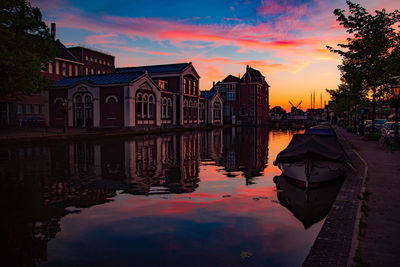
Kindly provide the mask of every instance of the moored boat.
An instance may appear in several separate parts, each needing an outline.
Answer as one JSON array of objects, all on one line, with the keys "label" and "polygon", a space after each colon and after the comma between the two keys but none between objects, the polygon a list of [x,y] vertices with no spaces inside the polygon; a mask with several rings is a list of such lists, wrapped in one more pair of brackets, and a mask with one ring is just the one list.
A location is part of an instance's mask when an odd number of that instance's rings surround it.
[{"label": "moored boat", "polygon": [[283,173],[292,178],[309,183],[317,183],[332,180],[344,175],[349,161],[346,154],[338,141],[336,136],[328,135],[300,134],[295,134],[288,146],[282,151],[278,155],[274,163],[277,166],[281,169]]}]

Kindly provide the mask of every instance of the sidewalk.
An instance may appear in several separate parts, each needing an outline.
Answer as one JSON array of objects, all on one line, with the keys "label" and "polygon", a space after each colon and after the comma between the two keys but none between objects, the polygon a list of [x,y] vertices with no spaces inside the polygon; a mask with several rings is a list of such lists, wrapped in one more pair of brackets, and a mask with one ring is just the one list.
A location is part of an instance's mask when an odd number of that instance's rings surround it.
[{"label": "sidewalk", "polygon": [[366,218],[366,232],[365,237],[360,242],[360,257],[370,266],[400,266],[400,167],[400,151],[393,151],[388,147],[383,147],[376,141],[363,141],[360,136],[353,133],[347,133],[344,129],[339,129],[340,133],[347,139],[350,144],[354,146],[359,154],[368,165],[368,176],[367,188],[372,193],[369,198],[368,205],[370,209],[369,214]]}]

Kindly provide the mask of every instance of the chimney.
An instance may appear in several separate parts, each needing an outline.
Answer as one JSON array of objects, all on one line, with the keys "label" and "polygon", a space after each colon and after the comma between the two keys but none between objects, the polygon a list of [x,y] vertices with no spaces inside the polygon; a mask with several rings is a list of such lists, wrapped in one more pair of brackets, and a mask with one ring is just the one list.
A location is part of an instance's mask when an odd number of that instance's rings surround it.
[{"label": "chimney", "polygon": [[56,23],[51,23],[51,32],[50,33],[53,39],[54,40],[55,40],[56,34]]},{"label": "chimney", "polygon": [[246,71],[250,70],[249,69],[249,65],[246,65]]},{"label": "chimney", "polygon": [[213,81],[213,88],[215,85],[215,81]]}]

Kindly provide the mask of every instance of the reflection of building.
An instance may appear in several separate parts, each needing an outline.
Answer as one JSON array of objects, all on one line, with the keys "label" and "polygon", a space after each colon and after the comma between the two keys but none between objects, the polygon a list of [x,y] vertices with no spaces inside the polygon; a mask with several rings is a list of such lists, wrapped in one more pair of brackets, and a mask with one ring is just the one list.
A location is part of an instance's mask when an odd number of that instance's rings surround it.
[{"label": "reflection of building", "polygon": [[[251,183],[251,178],[262,175],[262,172],[265,168],[268,161],[268,132],[266,128],[252,127],[244,127],[242,128],[230,128],[224,129],[223,142],[223,155],[219,164],[225,167],[228,174],[241,171],[246,178],[248,183]],[[236,175],[232,174],[230,175],[234,176]]]}]

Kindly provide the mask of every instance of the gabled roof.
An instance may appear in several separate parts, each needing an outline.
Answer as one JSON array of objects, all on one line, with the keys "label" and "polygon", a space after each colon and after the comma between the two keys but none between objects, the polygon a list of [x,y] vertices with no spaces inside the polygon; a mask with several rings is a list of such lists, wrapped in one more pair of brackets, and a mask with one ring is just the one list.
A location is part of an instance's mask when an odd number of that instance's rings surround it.
[{"label": "gabled roof", "polygon": [[71,61],[75,61],[81,63],[61,42],[61,41],[57,39],[57,40],[54,41],[54,43],[57,48],[57,52],[56,57],[59,58]]},{"label": "gabled roof", "polygon": [[143,71],[147,70],[149,74],[162,73],[167,73],[182,72],[190,66],[193,64],[190,62],[188,63],[180,63],[172,64],[156,65],[142,66],[134,67],[130,67],[116,68],[116,72],[120,73],[124,72],[139,71]]},{"label": "gabled roof", "polygon": [[227,82],[240,82],[240,78],[236,77],[232,75],[228,75],[223,81],[222,79],[222,83]]},{"label": "gabled roof", "polygon": [[100,75],[82,76],[73,77],[65,78],[62,80],[56,82],[53,86],[56,87],[72,86],[77,83],[84,81],[97,85],[118,84],[129,83],[137,79],[146,73],[142,71],[136,71],[138,72],[120,73],[113,73]]},{"label": "gabled roof", "polygon": [[207,91],[201,91],[201,92],[200,96],[207,99],[210,99],[214,98],[217,93],[215,90],[209,90]]},{"label": "gabled roof", "polygon": [[259,71],[248,66],[247,65],[246,72],[243,76],[240,81],[243,82],[262,82],[264,78],[260,71]]}]

